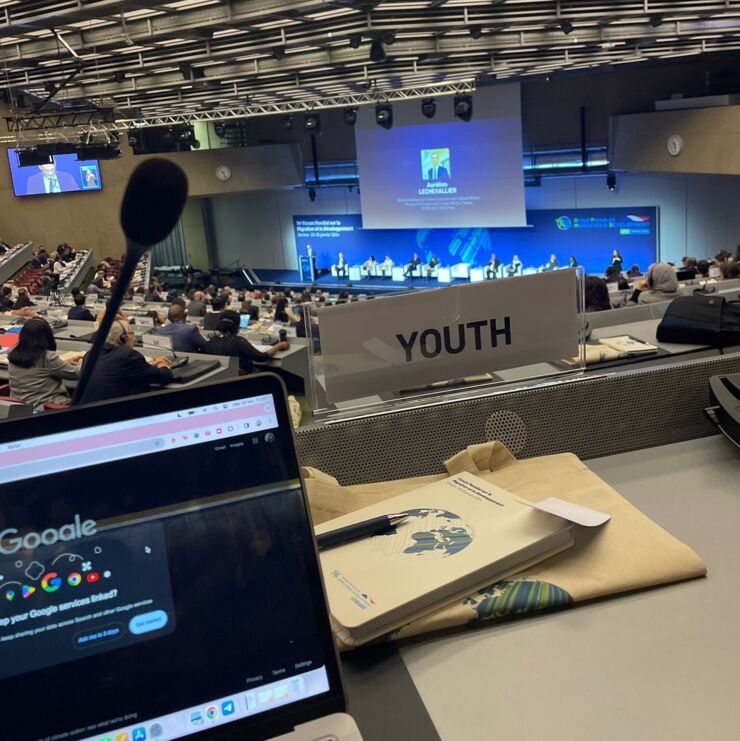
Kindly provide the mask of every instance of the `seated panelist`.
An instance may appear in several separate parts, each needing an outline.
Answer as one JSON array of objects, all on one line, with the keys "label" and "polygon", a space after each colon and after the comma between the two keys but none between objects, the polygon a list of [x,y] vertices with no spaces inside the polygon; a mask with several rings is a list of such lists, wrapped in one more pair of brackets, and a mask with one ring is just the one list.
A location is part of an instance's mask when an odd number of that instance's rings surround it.
[{"label": "seated panelist", "polygon": [[507,277],[513,277],[518,275],[522,275],[523,271],[523,265],[519,257],[515,254],[512,259],[512,262],[506,266],[506,271]]},{"label": "seated panelist", "polygon": [[430,280],[432,272],[441,262],[434,256],[432,256],[429,261],[426,267],[425,272],[425,278],[428,282]]},{"label": "seated panelist", "polygon": [[492,253],[489,262],[485,266],[484,270],[486,279],[490,280],[495,278],[498,276],[498,272],[501,265],[501,261],[497,257],[495,253]]},{"label": "seated panelist", "polygon": [[555,254],[552,253],[547,263],[542,268],[543,272],[551,272],[555,270],[559,269],[559,262]]},{"label": "seated panelist", "polygon": [[363,268],[368,278],[372,277],[376,275],[378,264],[376,259],[374,255],[370,255],[369,259],[363,264]]},{"label": "seated panelist", "polygon": [[338,277],[347,277],[347,262],[345,257],[342,252],[339,252],[337,261],[334,266],[336,275]]},{"label": "seated panelist", "polygon": [[394,263],[390,256],[386,255],[384,260],[379,266],[380,271],[383,278],[392,274],[392,270],[394,266]]},{"label": "seated panelist", "polygon": [[404,277],[408,279],[412,277],[415,270],[420,266],[421,262],[418,253],[414,252],[412,258],[405,268],[404,273]]}]

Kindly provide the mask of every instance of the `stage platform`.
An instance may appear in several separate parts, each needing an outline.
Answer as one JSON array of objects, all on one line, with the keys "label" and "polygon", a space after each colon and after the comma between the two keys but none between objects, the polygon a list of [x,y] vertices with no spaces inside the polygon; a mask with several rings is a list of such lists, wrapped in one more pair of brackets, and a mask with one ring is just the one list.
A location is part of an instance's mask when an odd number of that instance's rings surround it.
[{"label": "stage platform", "polygon": [[418,278],[402,282],[379,278],[363,279],[359,281],[352,281],[339,279],[328,274],[319,277],[314,284],[303,282],[298,271],[275,270],[266,270],[258,269],[253,271],[260,281],[256,287],[261,289],[276,286],[288,287],[301,290],[314,286],[330,293],[337,293],[345,289],[351,294],[358,294],[370,292],[377,294],[399,293],[414,290],[444,287],[448,285],[461,284],[468,284],[469,280],[455,280],[448,284],[440,284],[434,279],[428,281]]}]

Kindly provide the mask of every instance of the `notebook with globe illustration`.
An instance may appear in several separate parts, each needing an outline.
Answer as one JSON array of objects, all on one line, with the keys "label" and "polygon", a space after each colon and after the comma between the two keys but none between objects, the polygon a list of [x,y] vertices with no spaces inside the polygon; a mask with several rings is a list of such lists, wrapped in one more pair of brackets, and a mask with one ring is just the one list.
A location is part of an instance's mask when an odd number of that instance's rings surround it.
[{"label": "notebook with globe illustration", "polygon": [[507,491],[471,474],[461,473],[341,517],[316,528],[319,534],[391,512],[407,514],[404,521],[382,533],[322,551],[321,561],[334,630],[349,644],[359,644],[376,638],[445,603],[551,556],[571,546],[570,521],[525,503]]}]

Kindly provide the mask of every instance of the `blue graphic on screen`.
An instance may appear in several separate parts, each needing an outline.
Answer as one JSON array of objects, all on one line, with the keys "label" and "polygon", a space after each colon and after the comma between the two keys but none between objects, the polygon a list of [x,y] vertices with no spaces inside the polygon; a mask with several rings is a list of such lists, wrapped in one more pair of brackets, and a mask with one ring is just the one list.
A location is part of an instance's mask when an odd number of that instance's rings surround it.
[{"label": "blue graphic on screen", "polygon": [[15,196],[52,195],[62,193],[101,190],[102,185],[98,160],[78,160],[74,154],[53,155],[51,164],[20,167],[16,149],[8,149],[8,157]]},{"label": "blue graphic on screen", "polygon": [[444,267],[464,262],[472,267],[484,266],[494,253],[499,261],[508,265],[516,254],[521,261],[525,272],[539,269],[548,263],[553,253],[560,267],[567,266],[571,257],[589,273],[602,274],[612,262],[613,250],[621,255],[625,271],[635,263],[644,271],[657,258],[658,214],[656,207],[594,209],[532,210],[527,212],[528,228],[468,228],[367,230],[362,228],[361,214],[294,216],[294,227],[298,256],[305,255],[307,246],[311,244],[318,269],[330,269],[341,250],[350,266],[364,264],[372,254],[379,263],[389,256],[396,265],[405,265],[416,251],[424,264],[434,255]]}]

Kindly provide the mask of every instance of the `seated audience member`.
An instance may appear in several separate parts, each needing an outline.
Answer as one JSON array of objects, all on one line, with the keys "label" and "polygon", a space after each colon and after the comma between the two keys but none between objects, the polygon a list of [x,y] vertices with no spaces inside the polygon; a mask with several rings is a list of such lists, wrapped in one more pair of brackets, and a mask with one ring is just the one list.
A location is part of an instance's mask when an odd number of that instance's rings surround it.
[{"label": "seated audience member", "polygon": [[18,294],[14,306],[15,309],[19,309],[27,307],[31,307],[35,305],[31,300],[28,291],[25,287],[18,288]]},{"label": "seated audience member", "polygon": [[184,298],[180,297],[176,297],[171,301],[171,305],[177,305],[182,306],[183,310],[187,311],[186,307],[187,307],[186,301]]},{"label": "seated audience member", "polygon": [[68,319],[73,320],[86,321],[95,322],[95,317],[85,305],[86,297],[83,293],[77,293],[74,297],[74,306],[68,310]]},{"label": "seated audience member", "polygon": [[178,298],[178,294],[177,289],[171,288],[173,289],[168,290],[166,300],[167,302],[171,303]]},{"label": "seated audience member", "polygon": [[586,276],[584,285],[585,293],[585,308],[586,312],[592,312],[612,309],[609,293],[605,281],[596,276]]},{"label": "seated audience member", "polygon": [[64,262],[60,258],[57,252],[50,254],[50,259],[52,262],[52,267],[54,275],[60,275],[63,271],[65,267]]},{"label": "seated audience member", "polygon": [[291,288],[287,286],[284,290],[284,297],[287,302],[289,302],[293,300],[293,293]]},{"label": "seated audience member", "polygon": [[349,302],[349,295],[348,291],[344,290],[342,290],[339,294],[337,299],[336,304],[344,304]]},{"label": "seated audience member", "polygon": [[697,277],[700,278],[704,278],[704,279],[708,278],[709,268],[709,262],[706,260],[699,260],[697,263]]},{"label": "seated audience member", "polygon": [[201,291],[196,291],[192,300],[187,305],[188,313],[191,317],[203,317],[207,312],[207,307],[204,301],[204,293]]},{"label": "seated audience member", "polygon": [[737,262],[728,260],[721,266],[722,276],[722,280],[730,280],[740,278],[740,266]]},{"label": "seated audience member", "polygon": [[14,303],[12,299],[12,290],[9,286],[4,286],[0,291],[0,312],[8,312],[14,309]]},{"label": "seated audience member", "polygon": [[211,299],[211,306],[213,311],[206,314],[204,318],[203,325],[204,329],[210,330],[214,330],[219,322],[220,316],[226,307],[226,305],[222,297],[216,296]]},{"label": "seated audience member", "polygon": [[36,409],[43,408],[44,403],[50,402],[58,404],[68,403],[71,397],[62,381],[77,379],[79,371],[77,367],[63,361],[56,353],[57,345],[49,324],[42,318],[34,318],[27,321],[22,328],[17,345],[8,353],[8,371],[11,396],[31,405]]},{"label": "seated audience member", "polygon": [[30,262],[30,266],[35,269],[39,269],[43,266],[42,265],[41,261],[39,260],[38,253],[34,250],[32,258]]},{"label": "seated audience member", "polygon": [[149,363],[145,360],[144,356],[134,349],[134,333],[127,322],[115,320],[82,397],[82,404],[144,393],[150,390],[152,386],[161,386],[172,382],[174,377],[168,366],[170,361],[165,358],[158,358]]},{"label": "seated audience member", "polygon": [[643,276],[638,264],[633,264],[629,271],[627,273],[627,278],[637,278]]},{"label": "seated audience member", "polygon": [[155,310],[152,310],[145,312],[144,316],[152,319],[153,327],[157,328],[158,327],[163,327],[164,323],[160,316],[159,312]]},{"label": "seated audience member", "polygon": [[312,299],[311,292],[307,289],[305,289],[302,293],[300,299],[300,303],[306,303],[310,304],[312,303]]},{"label": "seated audience member", "polygon": [[92,283],[100,289],[103,290],[106,288],[104,274],[102,271],[98,271],[93,279]]},{"label": "seated audience member", "polygon": [[105,296],[105,290],[98,285],[94,282],[89,283],[86,289],[86,295],[94,295],[100,297]]},{"label": "seated audience member", "polygon": [[606,280],[606,284],[616,283],[619,290],[629,290],[629,283],[624,279],[620,270],[613,264],[608,266],[605,272]]},{"label": "seated audience member", "polygon": [[286,299],[279,299],[276,306],[274,317],[274,321],[284,323],[291,323],[291,318],[287,310],[287,303]]},{"label": "seated audience member", "polygon": [[279,342],[271,347],[265,352],[261,352],[245,339],[239,336],[240,320],[239,315],[235,311],[227,310],[221,314],[214,336],[208,340],[207,352],[211,354],[238,358],[240,370],[244,375],[252,372],[254,362],[267,362],[278,352],[289,348],[288,342]]},{"label": "seated audience member", "polygon": [[343,253],[339,251],[337,261],[334,266],[335,272],[336,277],[347,277],[347,262],[345,257]]},{"label": "seated audience member", "polygon": [[678,282],[675,269],[666,263],[654,263],[649,268],[645,279],[640,281],[636,286],[631,301],[641,303],[656,303],[672,299],[677,296]]},{"label": "seated audience member", "polygon": [[37,257],[42,266],[46,266],[49,260],[49,256],[44,246],[40,246]]},{"label": "seated audience member", "polygon": [[145,295],[145,302],[163,302],[163,300],[156,285],[153,283],[148,286],[148,289]]},{"label": "seated audience member", "polygon": [[168,314],[169,324],[156,330],[157,334],[167,336],[172,339],[172,347],[175,352],[189,352],[194,353],[207,351],[207,342],[196,325],[186,323],[187,316],[184,308],[178,304],[173,304],[170,308]]}]

